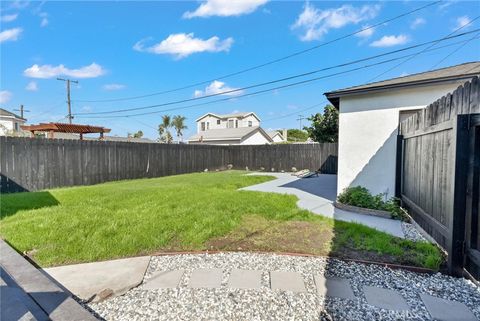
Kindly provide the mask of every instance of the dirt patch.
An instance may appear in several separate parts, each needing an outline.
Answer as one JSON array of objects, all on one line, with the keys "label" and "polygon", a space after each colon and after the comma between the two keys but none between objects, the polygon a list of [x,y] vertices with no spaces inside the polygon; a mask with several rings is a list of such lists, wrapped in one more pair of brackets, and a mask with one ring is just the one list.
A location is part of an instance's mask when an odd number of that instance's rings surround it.
[{"label": "dirt patch", "polygon": [[328,255],[333,235],[332,231],[314,223],[301,221],[272,222],[261,218],[249,217],[240,227],[223,237],[216,238],[211,240],[207,243],[207,248],[213,250],[244,251],[263,251],[304,253],[320,255]]},{"label": "dirt patch", "polygon": [[240,226],[225,236],[212,239],[207,242],[205,249],[216,251],[253,251],[282,252],[328,256],[348,259],[374,261],[395,264],[418,266],[412,255],[394,255],[357,248],[353,240],[341,241],[335,238],[343,231],[330,224],[308,221],[274,221],[255,216],[246,216]]}]

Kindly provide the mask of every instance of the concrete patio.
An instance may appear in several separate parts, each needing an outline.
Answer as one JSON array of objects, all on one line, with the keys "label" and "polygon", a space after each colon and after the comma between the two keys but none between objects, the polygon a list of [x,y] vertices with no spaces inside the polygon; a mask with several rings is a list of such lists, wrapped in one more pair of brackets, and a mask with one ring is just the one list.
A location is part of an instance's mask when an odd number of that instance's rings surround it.
[{"label": "concrete patio", "polygon": [[333,204],[336,198],[337,182],[336,175],[321,174],[317,177],[303,178],[299,178],[288,173],[264,172],[256,172],[247,175],[262,175],[275,176],[277,179],[267,182],[242,188],[242,190],[269,192],[294,195],[298,197],[297,205],[301,208],[320,215],[343,221],[359,223],[401,238],[405,237],[402,227],[401,221],[346,211],[336,208]]}]

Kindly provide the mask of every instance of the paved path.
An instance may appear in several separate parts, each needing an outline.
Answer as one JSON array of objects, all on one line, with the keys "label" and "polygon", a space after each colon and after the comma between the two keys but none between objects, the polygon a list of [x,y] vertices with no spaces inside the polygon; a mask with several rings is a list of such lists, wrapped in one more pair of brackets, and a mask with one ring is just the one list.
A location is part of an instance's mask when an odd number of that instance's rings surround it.
[{"label": "paved path", "polygon": [[[301,273],[290,271],[266,271],[233,269],[229,274],[228,281],[226,287],[234,289],[247,289],[260,291],[262,287],[262,274],[266,273],[269,277],[271,291],[285,291],[298,293],[307,292],[305,282]],[[442,321],[462,320],[467,321],[477,321],[475,316],[464,303],[440,298],[422,293],[420,297],[428,312],[435,320]],[[375,286],[363,286],[363,292],[368,304],[382,309],[399,312],[409,312],[410,308],[405,299],[398,291]],[[336,277],[326,277],[320,274],[313,276],[318,295],[349,300],[355,300],[358,298],[354,295],[349,279]],[[203,268],[193,270],[189,279],[188,287],[213,289],[222,288],[223,270],[218,268]],[[158,289],[179,288],[185,272],[184,270],[174,270],[172,271],[157,271],[143,284],[143,289],[153,290]]]},{"label": "paved path", "polygon": [[244,190],[270,192],[295,195],[299,199],[297,204],[300,208],[305,209],[317,214],[343,221],[359,223],[401,238],[405,237],[400,220],[396,220],[379,217],[351,212],[339,209],[333,206],[336,195],[336,175],[321,175],[315,177],[300,179],[288,173],[268,173],[253,173],[248,175],[265,175],[278,177],[277,179],[267,182],[242,188]]}]

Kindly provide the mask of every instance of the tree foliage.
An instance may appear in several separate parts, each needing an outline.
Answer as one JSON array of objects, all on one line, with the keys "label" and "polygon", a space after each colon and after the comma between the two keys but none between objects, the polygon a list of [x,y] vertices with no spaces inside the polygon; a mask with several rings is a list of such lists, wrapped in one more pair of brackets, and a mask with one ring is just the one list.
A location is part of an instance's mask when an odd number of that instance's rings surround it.
[{"label": "tree foliage", "polygon": [[307,119],[312,122],[309,127],[304,127],[308,134],[310,138],[317,142],[338,142],[338,112],[336,108],[330,105],[326,105],[323,114],[319,113],[313,115]]},{"label": "tree foliage", "polygon": [[308,138],[309,136],[307,132],[303,130],[297,129],[288,129],[287,132],[287,141],[290,142],[305,142]]},{"label": "tree foliage", "polygon": [[170,132],[172,125],[171,117],[168,115],[163,115],[162,118],[162,122],[159,126],[158,128],[159,136],[160,141],[164,143],[171,143],[173,139],[173,138]]},{"label": "tree foliage", "polygon": [[143,136],[144,135],[142,130],[140,130],[136,132],[132,134],[133,133],[128,133],[128,137],[137,138],[142,138]]},{"label": "tree foliage", "polygon": [[172,121],[172,125],[175,129],[177,138],[180,142],[181,141],[183,140],[183,131],[188,128],[187,127],[185,124],[186,117],[185,116],[177,115],[175,116],[174,116]]}]

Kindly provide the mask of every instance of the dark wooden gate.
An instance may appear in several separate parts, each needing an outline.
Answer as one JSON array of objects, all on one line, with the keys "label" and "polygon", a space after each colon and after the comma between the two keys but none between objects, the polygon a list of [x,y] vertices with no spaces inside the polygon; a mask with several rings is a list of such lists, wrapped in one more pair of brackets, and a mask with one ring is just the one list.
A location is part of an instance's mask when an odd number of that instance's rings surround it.
[{"label": "dark wooden gate", "polygon": [[469,120],[468,140],[469,150],[470,150],[467,169],[467,186],[466,199],[465,246],[464,267],[467,273],[471,274],[475,279],[480,280],[480,196],[480,114],[471,115]]},{"label": "dark wooden gate", "polygon": [[468,274],[480,280],[480,219],[479,215],[480,209],[480,86],[478,77],[474,77],[471,81],[459,87],[453,92],[439,99],[400,123],[397,144],[396,196],[400,198],[404,206],[421,228],[448,252],[448,268],[450,273],[456,275]]}]

